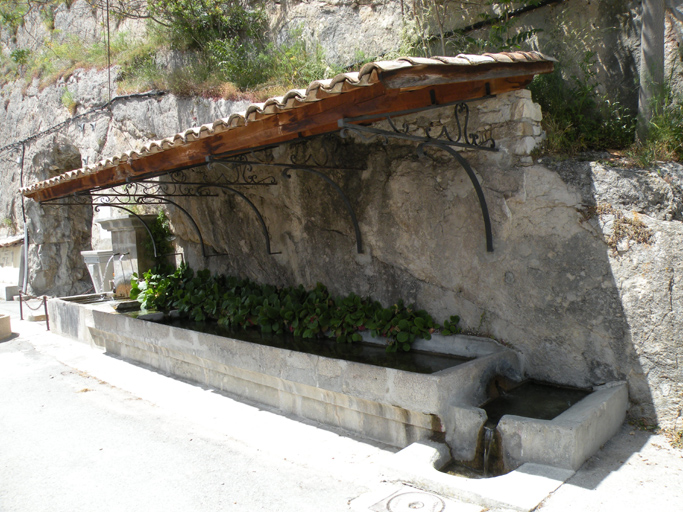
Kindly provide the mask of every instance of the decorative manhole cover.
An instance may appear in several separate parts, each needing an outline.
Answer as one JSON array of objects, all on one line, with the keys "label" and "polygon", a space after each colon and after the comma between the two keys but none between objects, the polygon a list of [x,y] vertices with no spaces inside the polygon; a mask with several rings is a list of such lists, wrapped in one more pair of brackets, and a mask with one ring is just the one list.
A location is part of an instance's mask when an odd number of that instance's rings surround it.
[{"label": "decorative manhole cover", "polygon": [[386,504],[386,510],[390,512],[412,512],[416,511],[425,512],[441,512],[445,509],[445,504],[443,500],[437,496],[422,492],[406,492],[392,497]]}]

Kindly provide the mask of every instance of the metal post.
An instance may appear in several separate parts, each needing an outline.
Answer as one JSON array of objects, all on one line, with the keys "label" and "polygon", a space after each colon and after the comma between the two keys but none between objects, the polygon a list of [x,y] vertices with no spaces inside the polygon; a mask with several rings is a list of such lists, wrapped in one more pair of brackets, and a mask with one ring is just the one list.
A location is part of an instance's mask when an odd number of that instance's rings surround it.
[{"label": "metal post", "polygon": [[44,295],[43,298],[43,303],[45,315],[47,329],[49,332],[50,328],[49,319],[47,304],[47,296]]},{"label": "metal post", "polygon": [[19,294],[19,299],[20,305],[19,303],[20,311],[20,318],[22,321],[24,320],[23,315],[23,293],[20,289]]}]

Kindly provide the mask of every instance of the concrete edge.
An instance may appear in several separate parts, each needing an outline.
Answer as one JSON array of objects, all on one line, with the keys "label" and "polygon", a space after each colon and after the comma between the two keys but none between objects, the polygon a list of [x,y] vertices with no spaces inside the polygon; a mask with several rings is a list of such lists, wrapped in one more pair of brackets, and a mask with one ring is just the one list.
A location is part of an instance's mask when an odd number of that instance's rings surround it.
[{"label": "concrete edge", "polygon": [[574,470],[538,464],[528,463],[505,475],[484,479],[473,479],[451,475],[438,471],[451,460],[448,446],[442,443],[428,441],[414,443],[394,455],[383,472],[384,476],[388,481],[401,482],[448,497],[490,508],[507,508],[525,512],[532,510],[574,474]]}]

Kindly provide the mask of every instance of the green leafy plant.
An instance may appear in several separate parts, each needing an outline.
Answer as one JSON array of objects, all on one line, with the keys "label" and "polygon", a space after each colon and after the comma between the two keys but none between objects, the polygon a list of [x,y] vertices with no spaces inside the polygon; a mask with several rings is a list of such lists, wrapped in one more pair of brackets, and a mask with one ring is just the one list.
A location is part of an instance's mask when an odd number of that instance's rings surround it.
[{"label": "green leafy plant", "polygon": [[197,322],[216,321],[223,326],[246,329],[255,328],[264,333],[289,334],[302,338],[334,337],[341,344],[361,341],[363,331],[368,331],[375,337],[387,338],[387,352],[408,351],[416,338],[429,339],[434,332],[441,329],[442,334],[448,335],[460,333],[458,316],[453,316],[440,327],[428,313],[400,301],[385,309],[379,302],[353,294],[343,297],[333,297],[325,286],[319,283],[312,290],[306,290],[303,286],[279,288],[229,276],[213,275],[206,269],[195,273],[186,265],[182,265],[169,276],[158,269],[147,271],[140,281],[136,275],[132,281],[131,297],[138,300],[144,309],[163,310],[177,310],[180,315]]},{"label": "green leafy plant", "polygon": [[535,101],[540,104],[544,113],[543,124],[547,136],[546,149],[552,153],[571,154],[586,150],[607,149],[624,149],[633,143],[635,132],[635,116],[621,104],[599,93],[599,86],[595,71],[595,53],[586,52],[579,66],[580,72],[571,76],[569,80],[563,79],[563,66],[559,63],[552,74],[537,75],[529,86]]},{"label": "green leafy plant", "polygon": [[647,139],[631,148],[629,156],[642,166],[650,167],[655,161],[665,161],[670,160],[679,161],[683,160],[683,96],[675,93],[671,85],[673,83],[675,68],[671,73],[659,96],[653,100],[654,109],[653,116],[649,123]]},{"label": "green leafy plant", "polygon": [[0,227],[5,228],[9,233],[14,234],[16,233],[16,225],[13,219],[9,217],[4,217],[0,222]]},{"label": "green leafy plant", "polygon": [[12,61],[20,65],[26,65],[28,61],[31,54],[31,50],[24,48],[18,48],[10,51],[10,57]]},{"label": "green leafy plant", "polygon": [[153,19],[166,29],[172,47],[177,49],[200,50],[205,50],[209,44],[215,41],[233,41],[237,43],[248,41],[258,41],[262,39],[267,27],[265,12],[261,8],[251,9],[239,1],[231,0],[149,0],[148,9]]},{"label": "green leafy plant", "polygon": [[153,247],[151,240],[146,238],[143,246],[145,251],[151,256],[154,254],[154,246],[156,247],[156,257],[157,263],[161,263],[164,256],[173,253],[174,249],[172,241],[173,239],[173,234],[170,228],[170,222],[164,211],[160,210],[154,220],[148,224],[154,243]]},{"label": "green leafy plant", "polygon": [[[26,76],[41,79],[41,86],[50,85],[79,68],[100,68],[109,64],[122,66],[118,84],[122,92],[128,93],[151,89],[164,89],[179,95],[197,95],[230,99],[246,98],[256,102],[263,99],[254,89],[266,89],[268,96],[281,94],[288,89],[307,85],[310,81],[342,71],[341,67],[328,64],[320,44],[304,42],[300,30],[293,30],[285,43],[277,44],[271,41],[265,11],[257,4],[248,4],[235,0],[152,0],[145,2],[129,0],[110,5],[115,19],[142,18],[150,20],[144,40],[130,38],[122,32],[94,44],[86,44],[75,38],[60,39],[59,33],[50,34],[33,52],[21,48],[2,60],[3,79],[7,81]],[[0,24],[8,28],[20,26],[28,11],[37,11],[49,25],[54,19],[54,10],[63,0],[27,0],[16,3],[6,0],[0,0]],[[177,64],[169,66],[161,64],[170,53]],[[105,7],[103,0],[89,0],[94,7]]]},{"label": "green leafy plant", "polygon": [[19,27],[23,24],[23,20],[28,8],[28,4],[25,2],[18,2],[11,0],[0,0],[0,25],[9,31],[11,34],[15,35]]},{"label": "green leafy plant", "polygon": [[79,104],[74,98],[73,93],[69,89],[65,87],[61,97],[61,101],[64,107],[66,107],[69,112],[72,116],[76,113],[76,110]]}]

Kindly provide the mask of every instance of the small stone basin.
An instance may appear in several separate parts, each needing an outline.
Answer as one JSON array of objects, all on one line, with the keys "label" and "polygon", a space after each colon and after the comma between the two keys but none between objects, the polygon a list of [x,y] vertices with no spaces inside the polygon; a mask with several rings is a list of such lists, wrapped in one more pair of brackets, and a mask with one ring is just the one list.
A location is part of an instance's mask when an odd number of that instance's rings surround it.
[{"label": "small stone basin", "polygon": [[495,428],[504,415],[512,415],[550,421],[590,394],[590,390],[555,385],[532,380],[527,380],[507,391],[501,390],[499,396],[488,401],[480,407],[487,413],[487,426]]},{"label": "small stone basin", "polygon": [[12,333],[11,327],[10,316],[6,314],[0,314],[0,340],[8,338]]},{"label": "small stone basin", "polygon": [[459,407],[457,413],[462,426],[452,440],[452,451],[456,464],[444,469],[454,474],[465,473],[470,470],[459,467],[473,468],[488,476],[500,475],[515,469],[525,463],[533,463],[574,470],[578,468],[618,431],[624,420],[629,401],[626,382],[614,382],[587,390],[551,385],[531,381],[477,407]]}]

